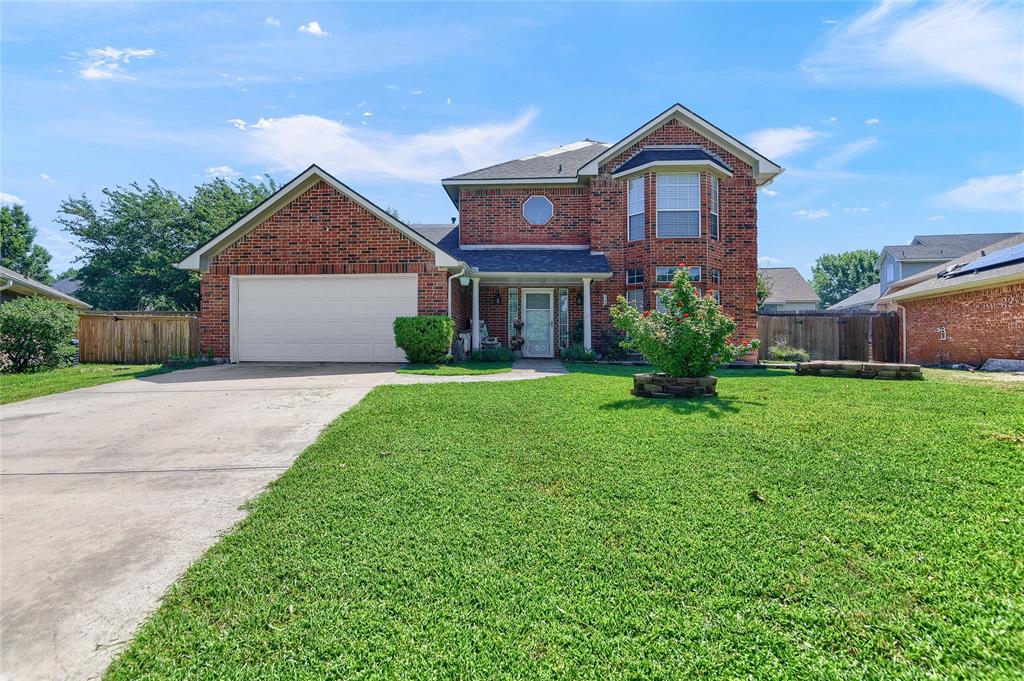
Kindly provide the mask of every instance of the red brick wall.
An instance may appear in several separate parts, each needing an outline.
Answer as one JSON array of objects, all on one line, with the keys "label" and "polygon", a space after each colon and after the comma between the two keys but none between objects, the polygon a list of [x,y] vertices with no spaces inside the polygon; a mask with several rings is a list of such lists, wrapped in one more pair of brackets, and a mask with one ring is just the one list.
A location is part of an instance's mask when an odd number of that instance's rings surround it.
[{"label": "red brick wall", "polygon": [[209,271],[203,275],[201,285],[201,347],[203,352],[212,351],[216,357],[229,357],[229,275],[361,274],[380,273],[418,273],[418,310],[420,314],[447,314],[447,273],[435,267],[433,253],[410,239],[324,182],[319,182],[212,259]]},{"label": "red brick wall", "polygon": [[[490,188],[463,187],[460,191],[460,238],[462,244],[567,244],[580,245],[589,243],[589,187],[503,187]],[[522,208],[525,201],[532,195],[544,195],[552,202],[554,210],[551,220],[543,225],[532,225],[523,217]]]},{"label": "red brick wall", "polygon": [[[924,364],[961,363],[979,365],[989,358],[1024,359],[1024,282],[906,302],[907,355],[910,362]],[[939,328],[945,326],[946,340],[940,340]]]}]

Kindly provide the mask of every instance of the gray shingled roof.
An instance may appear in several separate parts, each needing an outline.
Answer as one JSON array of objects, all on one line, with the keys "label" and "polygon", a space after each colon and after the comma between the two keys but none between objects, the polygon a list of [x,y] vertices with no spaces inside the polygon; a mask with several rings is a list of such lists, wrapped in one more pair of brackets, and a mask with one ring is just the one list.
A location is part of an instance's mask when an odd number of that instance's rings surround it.
[{"label": "gray shingled roof", "polygon": [[582,167],[606,150],[611,145],[591,140],[584,140],[524,158],[501,163],[448,178],[443,181],[472,180],[550,179],[555,178],[574,179]]},{"label": "gray shingled roof", "polygon": [[669,161],[708,161],[730,172],[732,168],[718,157],[701,148],[695,147],[679,147],[675,148],[647,148],[636,154],[612,172],[614,176],[637,167],[651,163]]},{"label": "gray shingled roof", "polygon": [[828,309],[847,309],[855,307],[870,307],[881,296],[880,284],[876,283],[866,287],[846,298],[829,307]]},{"label": "gray shingled roof", "polygon": [[986,281],[996,279],[1003,280],[1007,277],[1024,280],[1024,262],[1013,262],[1004,266],[952,277],[938,277],[949,268],[959,264],[966,264],[983,257],[982,250],[989,255],[1018,244],[1024,243],[1024,233],[1018,233],[1000,241],[945,262],[918,275],[924,279],[908,287],[895,290],[885,296],[885,300],[897,301],[912,298],[939,295],[946,289],[961,289],[967,287],[984,286]]},{"label": "gray shingled roof", "polygon": [[54,289],[68,295],[74,295],[82,286],[82,282],[77,279],[69,278],[71,279],[61,279],[54,282],[52,286]]},{"label": "gray shingled roof", "polygon": [[820,298],[814,290],[796,268],[786,267],[782,268],[759,268],[758,272],[772,283],[772,295],[765,301],[765,304],[781,304],[789,302],[819,302]]},{"label": "gray shingled roof", "polygon": [[11,290],[18,293],[41,296],[61,301],[73,307],[84,308],[92,308],[87,303],[19,273],[6,267],[0,266],[0,279],[6,279],[12,283]]},{"label": "gray shingled roof", "polygon": [[955,258],[1006,239],[1016,234],[1010,233],[957,234],[941,235],[923,235],[915,236],[910,245],[886,245],[883,250],[887,251],[900,260],[933,260],[937,261]]},{"label": "gray shingled roof", "polygon": [[611,270],[604,255],[592,255],[589,249],[579,248],[507,248],[467,249],[461,248],[458,227],[451,225],[428,225],[410,225],[428,239],[437,238],[436,244],[453,257],[468,264],[477,272],[546,273],[609,273]]}]

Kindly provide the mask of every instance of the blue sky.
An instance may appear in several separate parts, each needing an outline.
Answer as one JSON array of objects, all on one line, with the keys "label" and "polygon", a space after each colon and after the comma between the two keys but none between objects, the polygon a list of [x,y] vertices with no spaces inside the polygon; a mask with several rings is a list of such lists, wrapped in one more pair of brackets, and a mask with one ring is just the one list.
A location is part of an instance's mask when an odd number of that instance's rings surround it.
[{"label": "blue sky", "polygon": [[821,253],[904,242],[919,233],[1024,231],[1024,5],[797,3],[719,4],[231,4],[4,3],[0,7],[2,27],[2,200],[24,202],[59,272],[78,254],[73,242],[53,223],[61,199],[84,193],[96,200],[102,188],[151,178],[184,194],[211,175],[251,177],[265,172],[282,182],[315,161],[376,202],[399,210],[406,221],[444,222],[456,213],[438,182],[441,177],[587,138],[613,142],[678,101],[787,167],[786,173],[760,194],[759,251],[763,265],[794,265],[806,274]]}]

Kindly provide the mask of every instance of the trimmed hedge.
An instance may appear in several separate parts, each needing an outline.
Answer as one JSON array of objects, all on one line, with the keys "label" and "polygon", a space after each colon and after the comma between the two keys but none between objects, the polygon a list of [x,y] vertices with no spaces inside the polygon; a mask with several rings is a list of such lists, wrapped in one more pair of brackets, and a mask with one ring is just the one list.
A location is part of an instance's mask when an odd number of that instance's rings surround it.
[{"label": "trimmed hedge", "polygon": [[56,368],[70,363],[75,353],[71,343],[77,332],[79,315],[60,302],[40,297],[19,297],[0,307],[0,365],[4,370],[15,373]]},{"label": "trimmed hedge", "polygon": [[490,348],[473,351],[470,355],[470,360],[478,362],[503,362],[514,361],[515,357],[513,351],[503,347]]},{"label": "trimmed hedge", "polygon": [[397,317],[393,325],[396,345],[404,351],[409,362],[419,364],[433,364],[445,361],[454,336],[454,325],[450,317],[439,315],[425,315],[412,317]]},{"label": "trimmed hedge", "polygon": [[577,362],[594,362],[596,359],[596,352],[586,349],[582,342],[572,344],[561,352],[560,358],[564,361]]}]

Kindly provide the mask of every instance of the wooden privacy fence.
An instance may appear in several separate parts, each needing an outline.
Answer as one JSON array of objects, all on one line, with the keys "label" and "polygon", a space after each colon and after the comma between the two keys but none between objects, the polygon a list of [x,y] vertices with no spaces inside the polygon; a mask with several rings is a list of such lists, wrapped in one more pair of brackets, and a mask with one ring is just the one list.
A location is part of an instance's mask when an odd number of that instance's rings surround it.
[{"label": "wooden privacy fence", "polygon": [[193,314],[167,313],[81,313],[78,333],[80,362],[140,364],[159,363],[176,356],[199,354],[199,318]]},{"label": "wooden privacy fence", "polygon": [[758,333],[761,344],[758,353],[761,360],[767,359],[768,348],[785,341],[790,346],[806,350],[813,360],[849,360],[887,362],[900,362],[899,331],[899,319],[895,313],[847,313],[827,311],[808,312],[783,312],[763,313],[758,315]]}]

